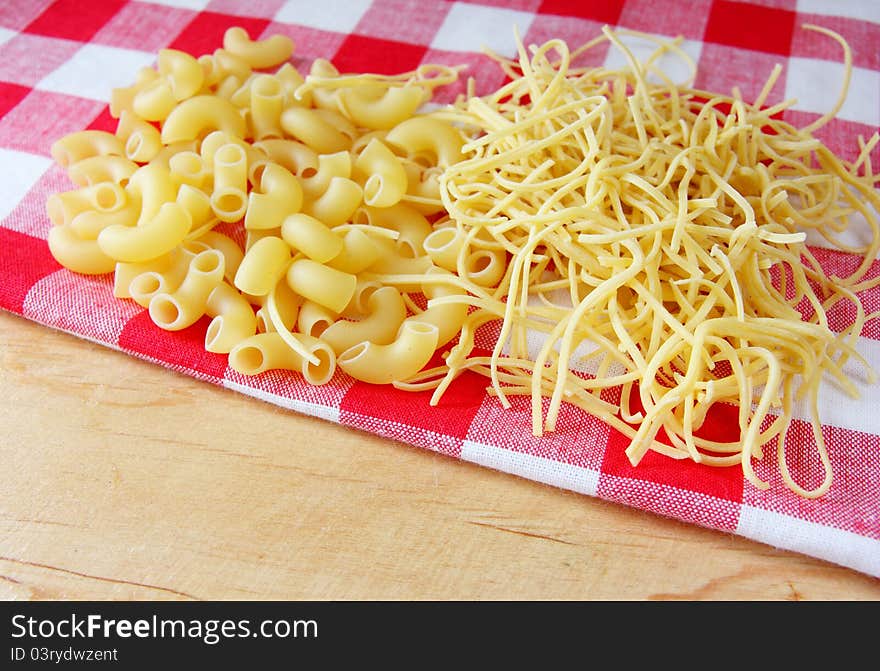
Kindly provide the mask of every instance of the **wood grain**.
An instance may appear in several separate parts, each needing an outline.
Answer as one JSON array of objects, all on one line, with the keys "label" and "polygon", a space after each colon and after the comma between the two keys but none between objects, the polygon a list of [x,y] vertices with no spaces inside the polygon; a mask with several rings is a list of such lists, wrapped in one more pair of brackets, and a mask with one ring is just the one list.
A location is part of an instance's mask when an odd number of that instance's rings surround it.
[{"label": "wood grain", "polygon": [[274,407],[0,311],[0,452],[4,473],[0,502],[0,599],[189,599],[300,600],[351,599],[828,600],[875,600],[880,598],[880,581],[825,562],[525,480]]}]

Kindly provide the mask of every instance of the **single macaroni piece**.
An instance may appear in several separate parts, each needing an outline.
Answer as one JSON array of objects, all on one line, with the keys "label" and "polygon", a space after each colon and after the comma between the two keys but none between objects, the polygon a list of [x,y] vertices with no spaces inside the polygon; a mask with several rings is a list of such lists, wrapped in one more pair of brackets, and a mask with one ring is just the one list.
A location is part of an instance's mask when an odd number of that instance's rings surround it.
[{"label": "single macaroni piece", "polygon": [[440,181],[442,170],[435,166],[426,167],[413,160],[403,158],[402,163],[407,174],[408,184],[406,194],[403,199],[412,207],[425,215],[431,215],[446,211],[441,198]]},{"label": "single macaroni piece", "polygon": [[244,252],[237,242],[228,236],[216,231],[211,230],[200,235],[196,240],[202,243],[221,252],[224,257],[224,278],[231,284],[244,256]]},{"label": "single macaroni piece", "polygon": [[161,128],[161,143],[168,144],[180,141],[197,139],[215,130],[221,130],[240,138],[246,137],[247,129],[245,119],[231,102],[215,95],[202,94],[183,101],[169,114]]},{"label": "single macaroni piece", "polygon": [[381,247],[373,239],[360,228],[349,228],[342,236],[342,247],[340,252],[326,263],[331,267],[350,274],[357,274],[372,266],[379,258],[383,252]]},{"label": "single macaroni piece", "polygon": [[282,83],[285,101],[285,108],[292,105],[296,105],[306,107],[312,107],[312,95],[308,92],[302,92],[300,95],[300,88],[304,82],[304,79],[297,69],[289,62],[285,62],[275,73],[275,77]]},{"label": "single macaroni piece", "polygon": [[291,263],[286,275],[288,284],[293,291],[307,299],[322,305],[337,314],[341,313],[349,303],[353,297],[357,282],[357,278],[353,274],[346,273],[308,259],[299,259]]},{"label": "single macaroni piece", "polygon": [[185,52],[173,49],[163,49],[158,52],[157,65],[158,70],[169,87],[175,101],[179,102],[195,96],[201,91],[205,82],[205,71],[197,59]]},{"label": "single macaroni piece", "polygon": [[283,131],[280,124],[281,115],[284,108],[284,92],[280,81],[275,76],[263,74],[253,79],[249,88],[250,118],[252,131],[251,135],[258,140],[283,138]]},{"label": "single macaroni piece", "polygon": [[118,137],[124,142],[124,152],[126,157],[137,163],[144,163],[154,159],[162,148],[163,142],[158,129],[148,122],[132,113],[124,110],[120,116],[116,132]]},{"label": "single macaroni piece", "polygon": [[457,269],[459,255],[465,245],[465,234],[457,228],[451,226],[436,229],[424,239],[423,244],[424,249],[436,265],[454,273]]},{"label": "single macaroni piece", "polygon": [[125,184],[137,169],[138,165],[126,157],[119,155],[98,155],[85,158],[69,165],[67,172],[70,179],[78,186],[90,186],[103,182],[114,182],[118,184]]},{"label": "single macaroni piece", "polygon": [[401,326],[395,340],[388,344],[380,345],[368,341],[359,343],[341,353],[336,360],[341,369],[355,379],[374,384],[388,384],[407,380],[420,372],[430,360],[436,350],[438,334],[438,327],[432,324],[415,321],[405,321]]},{"label": "single macaroni piece", "polygon": [[262,40],[255,41],[251,40],[247,32],[241,27],[230,27],[225,33],[223,39],[223,47],[229,52],[235,55],[255,69],[264,69],[276,66],[288,60],[294,51],[294,43],[290,38],[284,35],[277,34]]},{"label": "single macaroni piece", "polygon": [[191,228],[187,235],[192,238],[198,237],[201,233],[211,229],[218,221],[214,214],[209,196],[203,191],[187,184],[182,184],[178,190],[176,201],[189,213],[191,220]]},{"label": "single macaroni piece", "polygon": [[348,178],[352,177],[353,164],[351,154],[347,151],[342,151],[329,154],[316,154],[317,166],[313,169],[307,169],[299,173],[305,200],[315,200],[325,193],[334,177]]},{"label": "single macaroni piece", "polygon": [[176,154],[191,152],[197,152],[199,144],[197,140],[190,140],[186,141],[181,141],[165,145],[161,148],[154,158],[147,163],[153,165],[158,165],[166,170],[170,170],[171,161]]},{"label": "single macaroni piece", "polygon": [[[139,276],[152,272],[161,275],[169,270],[178,256],[186,253],[179,247],[169,253],[142,263],[134,263],[116,262],[114,272],[114,296],[118,298],[132,298],[131,285]],[[183,277],[182,273],[174,285],[175,289]],[[166,282],[162,289],[164,291],[171,291]]]},{"label": "single macaroni piece", "polygon": [[337,320],[337,314],[329,310],[325,307],[310,300],[305,300],[300,307],[296,323],[296,328],[297,332],[318,338],[321,338],[326,329]]},{"label": "single macaroni piece", "polygon": [[365,177],[363,185],[363,198],[366,205],[381,208],[389,207],[398,203],[408,189],[408,180],[406,172],[400,161],[381,140],[373,138],[358,156],[353,167]]},{"label": "single macaroni piece", "polygon": [[221,282],[212,290],[205,304],[205,314],[212,318],[205,335],[205,347],[206,351],[217,353],[229,353],[235,345],[256,333],[257,325],[257,318],[251,305],[237,290],[225,282]]},{"label": "single macaroni piece", "polygon": [[329,346],[309,336],[298,334],[310,352],[316,359],[318,363],[312,363],[292,349],[278,332],[256,334],[237,344],[229,354],[229,366],[242,375],[253,376],[269,370],[279,369],[300,372],[310,384],[318,386],[325,384],[331,380],[335,372],[336,364],[335,356]]},{"label": "single macaroni piece", "polygon": [[158,213],[147,221],[136,226],[112,225],[102,230],[98,236],[97,242],[103,252],[114,260],[134,263],[147,261],[167,253],[182,242],[191,228],[192,220],[188,211],[178,202],[166,202],[159,209]]},{"label": "single macaroni piece", "polygon": [[260,192],[252,190],[248,198],[247,210],[244,220],[244,227],[249,230],[264,230],[280,228],[285,218],[298,212],[303,204],[303,192],[299,179],[289,171],[278,164],[269,162],[260,173]]},{"label": "single macaroni piece", "polygon": [[179,287],[171,293],[160,293],[153,296],[149,304],[149,314],[154,323],[164,330],[177,331],[192,325],[205,314],[208,298],[222,282],[224,271],[222,254],[214,249],[198,253],[191,260],[185,276]]},{"label": "single macaroni piece", "polygon": [[371,207],[367,206],[359,208],[354,217],[354,223],[362,223],[395,231],[398,233],[395,246],[399,255],[409,257],[425,256],[424,243],[433,230],[431,223],[416,209],[405,203],[399,203],[389,207]]},{"label": "single macaroni piece", "polygon": [[307,257],[319,263],[329,262],[342,252],[344,244],[343,239],[322,222],[315,218],[302,213],[297,213],[286,217],[281,226],[281,236],[295,250],[301,252]]},{"label": "single macaroni piece", "polygon": [[462,148],[465,142],[458,130],[449,123],[430,116],[415,116],[400,123],[390,130],[386,136],[386,141],[404,152],[410,157],[427,156],[430,164],[444,168],[463,160]]},{"label": "single macaroni piece", "polygon": [[235,276],[234,285],[242,292],[256,296],[264,296],[270,293],[287,270],[291,259],[291,250],[285,241],[273,235],[269,235],[255,242],[246,252]]},{"label": "single macaroni piece", "polygon": [[126,281],[128,275],[128,293],[135,302],[145,308],[149,308],[150,302],[155,295],[162,293],[170,293],[179,287],[188,271],[193,254],[182,246],[178,246],[167,254],[148,262],[137,264],[125,264],[117,263],[116,272],[124,274],[120,281]]},{"label": "single macaroni piece", "polygon": [[178,189],[168,169],[159,164],[151,163],[141,167],[132,175],[125,189],[129,197],[136,200],[140,205],[140,210],[137,222],[138,226],[153,218],[164,204],[174,201],[177,196]]},{"label": "single macaroni piece", "polygon": [[336,320],[318,335],[324,342],[328,343],[337,355],[362,342],[368,341],[383,346],[394,341],[401,326],[407,315],[406,305],[399,291],[393,287],[387,286],[372,291],[367,302],[367,315],[360,321]]},{"label": "single macaroni piece", "polygon": [[123,141],[115,135],[105,131],[93,130],[83,130],[68,134],[53,143],[50,148],[50,153],[53,159],[62,167],[66,168],[86,158],[98,156],[125,156],[125,147]]},{"label": "single macaroni piece", "polygon": [[337,104],[340,111],[360,127],[376,130],[388,130],[414,115],[416,111],[426,99],[426,94],[423,88],[415,86],[388,86],[380,85],[375,87],[359,86],[340,90],[337,94]]},{"label": "single macaroni piece", "polygon": [[311,148],[319,154],[330,154],[342,151],[347,151],[352,145],[352,140],[350,136],[339,129],[338,125],[333,123],[316,109],[293,106],[283,110],[280,119],[281,128],[289,135]]},{"label": "single macaroni piece", "polygon": [[247,190],[248,178],[247,155],[244,149],[235,143],[229,143],[218,148],[214,154],[213,161],[213,187],[210,199],[211,206],[215,215],[223,222],[235,222],[241,220],[245,215],[247,209],[248,199]]},{"label": "single macaroni piece", "polygon": [[85,240],[77,236],[69,226],[52,226],[48,234],[48,243],[49,249],[54,258],[63,266],[75,272],[87,275],[97,275],[112,272],[115,266],[115,261],[104,253],[95,240]]},{"label": "single macaroni piece", "polygon": [[186,184],[201,189],[209,185],[212,179],[212,169],[207,166],[202,156],[198,152],[186,150],[176,153],[168,158],[168,166],[172,179],[179,184]]},{"label": "single macaroni piece", "polygon": [[328,226],[333,227],[345,223],[357,209],[362,201],[363,192],[361,188],[355,181],[342,177],[332,177],[326,190],[321,196],[313,200],[305,200],[303,207],[304,212],[322,221]]},{"label": "single macaroni piece", "polygon": [[118,225],[133,226],[139,217],[140,209],[140,204],[135,198],[130,198],[123,192],[123,204],[108,208],[87,209],[75,215],[69,224],[72,230],[81,238],[92,240],[96,239],[101,231],[111,225]]},{"label": "single macaroni piece", "polygon": [[[139,89],[134,95],[131,101],[130,108],[137,116],[148,121],[164,121],[177,104],[177,100],[173,92],[171,84],[165,78],[160,78]],[[129,110],[120,111],[120,115],[129,111]]]},{"label": "single macaroni piece", "polygon": [[253,147],[265,155],[254,162],[266,164],[272,162],[277,163],[298,177],[303,177],[314,174],[318,170],[319,162],[318,154],[312,149],[298,141],[286,139],[267,139],[252,143]]}]

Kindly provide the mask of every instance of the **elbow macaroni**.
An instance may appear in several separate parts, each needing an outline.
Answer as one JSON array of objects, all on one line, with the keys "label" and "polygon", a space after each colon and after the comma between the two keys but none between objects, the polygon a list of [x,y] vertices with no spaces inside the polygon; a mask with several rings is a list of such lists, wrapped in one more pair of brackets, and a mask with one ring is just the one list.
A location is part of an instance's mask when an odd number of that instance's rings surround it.
[{"label": "elbow macaroni", "polygon": [[440,162],[455,156],[457,133],[449,123],[424,119],[408,124],[433,87],[416,71],[413,80],[375,75],[343,75],[328,61],[316,59],[305,79],[288,61],[294,44],[283,35],[255,41],[240,27],[225,32],[222,47],[198,58],[172,48],[159,51],[155,68],[141,68],[133,85],[113,90],[110,112],[118,121],[115,133],[88,130],[71,133],[52,144],[51,155],[78,188],[48,198],[49,250],[63,266],[84,274],[113,274],[113,295],[142,305],[156,325],[167,331],[184,330],[203,317],[209,317],[204,350],[228,355],[231,368],[247,376],[273,369],[290,369],[314,384],[324,384],[335,374],[338,356],[344,355],[344,369],[359,379],[384,382],[404,380],[416,374],[459,321],[459,305],[442,304],[419,312],[406,292],[423,291],[428,298],[456,292],[458,287],[393,280],[395,273],[425,273],[435,266],[422,244],[434,229],[422,213],[432,211],[435,181],[423,186],[432,152]]}]

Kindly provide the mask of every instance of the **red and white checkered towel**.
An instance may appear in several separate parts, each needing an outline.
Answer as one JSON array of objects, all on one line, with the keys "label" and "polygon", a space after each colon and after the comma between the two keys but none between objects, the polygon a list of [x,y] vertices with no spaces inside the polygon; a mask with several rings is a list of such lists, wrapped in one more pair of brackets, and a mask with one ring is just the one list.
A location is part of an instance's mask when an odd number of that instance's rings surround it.
[{"label": "red and white checkered towel", "polygon": [[[838,96],[843,70],[839,45],[799,26],[812,22],[840,32],[853,48],[854,66],[850,94],[835,120],[817,133],[835,152],[851,161],[858,153],[857,136],[870,137],[880,126],[880,3],[873,0],[642,0],[427,2],[404,0],[237,1],[233,0],[3,0],[0,4],[0,308],[280,406],[529,478],[811,555],[880,577],[880,385],[862,385],[863,399],[854,402],[827,382],[822,395],[822,420],[835,478],[830,491],[817,501],[799,498],[783,485],[772,453],[755,465],[758,476],[773,483],[770,491],[760,491],[743,479],[740,467],[712,468],[650,454],[634,469],[625,456],[626,439],[582,411],[564,407],[555,434],[533,438],[528,400],[515,398],[509,411],[483,392],[487,381],[473,373],[456,380],[437,408],[428,406],[429,393],[410,393],[356,382],[340,373],[327,386],[311,387],[296,375],[274,371],[249,379],[230,370],[225,356],[204,352],[205,320],[178,334],[159,331],[139,305],[113,298],[109,277],[81,277],[61,268],[48,252],[45,202],[49,194],[74,187],[48,156],[51,142],[69,132],[86,128],[116,129],[106,105],[113,87],[130,85],[138,68],[153,64],[158,50],[168,46],[199,55],[217,49],[228,26],[242,25],[254,39],[281,32],[297,43],[293,63],[303,72],[316,57],[330,58],[341,71],[397,73],[424,63],[468,64],[481,93],[497,88],[504,76],[480,51],[483,46],[513,56],[515,24],[527,44],[560,36],[574,47],[597,35],[604,23],[667,36],[684,35],[683,47],[699,64],[698,88],[726,93],[738,85],[746,99],[755,98],[777,62],[785,69],[768,102],[797,98],[785,119],[802,127],[828,110]],[[816,485],[821,477],[816,459],[797,455],[810,431],[807,421],[795,419],[789,451],[796,481]],[[873,319],[860,341],[859,350],[880,371],[880,325]],[[816,250],[828,269],[852,267],[852,258],[838,252]],[[617,65],[618,53],[602,47],[591,58]],[[451,101],[463,88],[463,83],[440,92],[439,102]],[[865,295],[867,312],[878,310],[880,291]],[[873,165],[880,165],[880,150],[874,150]]]}]

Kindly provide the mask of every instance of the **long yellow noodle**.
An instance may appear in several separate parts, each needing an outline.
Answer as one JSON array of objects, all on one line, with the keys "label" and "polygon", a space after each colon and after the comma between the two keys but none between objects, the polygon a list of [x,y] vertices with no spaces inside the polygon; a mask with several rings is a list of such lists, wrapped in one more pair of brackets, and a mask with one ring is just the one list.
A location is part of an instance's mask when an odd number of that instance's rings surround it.
[{"label": "long yellow noodle", "polygon": [[[746,478],[758,488],[767,488],[752,465],[775,440],[783,481],[804,497],[820,497],[831,485],[831,467],[822,436],[817,400],[822,377],[830,374],[852,395],[857,391],[841,369],[849,357],[867,365],[854,348],[867,319],[856,294],[880,283],[868,273],[880,247],[879,200],[870,154],[879,137],[859,138],[859,157],[850,164],[836,156],[811,134],[834,117],[845,97],[852,66],[849,47],[839,35],[821,27],[804,26],[835,39],[844,49],[844,91],[833,109],[802,130],[776,118],[791,102],[763,107],[781,71],[776,67],[752,105],[737,92],[721,95],[674,84],[658,69],[657,59],[670,52],[693,64],[675,41],[665,42],[631,31],[604,30],[603,36],[572,52],[561,39],[528,50],[520,43],[517,61],[492,55],[512,81],[491,95],[462,97],[441,115],[460,124],[468,136],[463,161],[447,168],[440,181],[442,203],[467,242],[467,250],[506,250],[508,270],[498,287],[469,287],[469,294],[437,299],[436,304],[465,301],[475,309],[444,366],[428,371],[400,387],[436,390],[431,403],[437,403],[451,380],[467,369],[491,379],[491,393],[508,406],[508,395],[531,395],[534,434],[554,430],[562,403],[571,403],[599,417],[631,439],[627,454],[635,466],[648,450],[718,466],[740,463]],[[797,397],[807,399],[816,447],[826,475],[820,485],[809,490],[794,481],[785,458],[785,439]],[[850,277],[827,277],[806,246],[807,230],[814,230],[840,248],[863,257]],[[723,443],[698,436],[699,428],[716,402],[738,406],[738,438]],[[572,60],[605,39],[622,51],[629,66],[623,69],[574,68]],[[860,248],[848,247],[836,241],[856,212],[867,222],[872,239]],[[491,320],[501,320],[500,337],[490,357],[474,351],[474,331]],[[826,311],[842,300],[856,305],[855,323],[839,335],[829,328]],[[637,35],[658,43],[652,56],[641,64],[619,37]],[[576,353],[586,349],[593,375],[573,374]],[[526,352],[526,330],[544,333],[539,352]],[[599,398],[603,390],[621,390],[617,404]],[[637,389],[643,411],[630,408],[631,389]],[[803,317],[797,305],[809,305],[810,317]],[[656,438],[662,428],[670,442]]]}]

